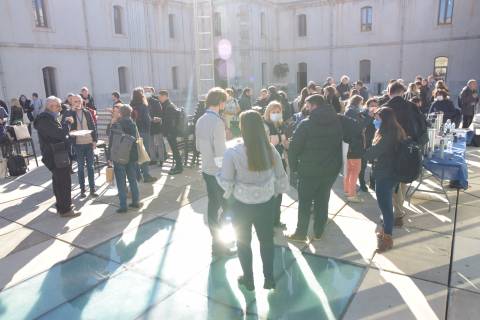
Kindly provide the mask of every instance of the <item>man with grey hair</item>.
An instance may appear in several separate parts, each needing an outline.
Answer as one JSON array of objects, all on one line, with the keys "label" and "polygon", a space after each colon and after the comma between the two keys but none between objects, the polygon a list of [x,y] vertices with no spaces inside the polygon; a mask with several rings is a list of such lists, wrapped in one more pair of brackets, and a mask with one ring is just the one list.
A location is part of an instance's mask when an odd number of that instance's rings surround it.
[{"label": "man with grey hair", "polygon": [[51,96],[46,99],[46,110],[38,115],[34,122],[34,126],[38,132],[42,157],[42,161],[45,165],[52,173],[52,186],[56,201],[57,212],[63,217],[73,217],[81,214],[73,210],[71,198],[71,187],[70,160],[67,149],[68,135],[69,129],[68,124],[72,124],[74,121],[73,117],[66,117],[62,118],[60,115],[61,107],[61,100],[55,96]]}]

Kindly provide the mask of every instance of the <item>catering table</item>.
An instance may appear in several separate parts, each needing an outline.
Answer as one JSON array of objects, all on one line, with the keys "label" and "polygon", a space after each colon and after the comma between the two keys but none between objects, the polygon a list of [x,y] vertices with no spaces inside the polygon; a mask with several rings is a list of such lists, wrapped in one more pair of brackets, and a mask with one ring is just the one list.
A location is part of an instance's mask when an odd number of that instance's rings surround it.
[{"label": "catering table", "polygon": [[[409,204],[414,193],[418,191],[429,193],[441,194],[444,195],[449,205],[449,211],[451,208],[451,204],[444,186],[444,181],[447,180],[451,182],[454,181],[455,185],[458,189],[466,189],[468,186],[468,175],[467,164],[465,158],[466,142],[466,138],[460,138],[453,144],[452,153],[444,152],[444,157],[441,159],[439,150],[435,150],[431,158],[424,158],[423,163],[422,162],[423,168],[416,187],[413,187],[413,182],[407,190],[407,196]],[[431,190],[419,189],[426,179],[432,177],[438,181],[440,185],[440,190]]]}]

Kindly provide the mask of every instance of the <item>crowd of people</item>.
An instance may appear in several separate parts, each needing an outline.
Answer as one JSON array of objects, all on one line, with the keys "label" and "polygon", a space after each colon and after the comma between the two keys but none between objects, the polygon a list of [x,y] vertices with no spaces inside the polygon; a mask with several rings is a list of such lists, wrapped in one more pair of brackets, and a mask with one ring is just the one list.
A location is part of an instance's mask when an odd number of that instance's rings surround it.
[{"label": "crowd of people", "polygon": [[[233,212],[232,220],[236,231],[238,255],[243,271],[238,283],[250,290],[254,289],[252,265],[251,230],[253,225],[259,241],[266,289],[274,289],[273,265],[274,247],[273,242],[274,228],[286,229],[280,218],[282,197],[292,185],[298,192],[298,220],[295,233],[287,235],[288,240],[302,242],[321,239],[328,219],[328,207],[331,190],[342,169],[345,147],[346,159],[343,186],[346,201],[350,203],[363,202],[359,192],[367,192],[369,187],[374,191],[383,219],[381,230],[377,234],[379,253],[393,248],[393,228],[403,225],[406,184],[398,179],[394,164],[399,144],[409,139],[421,146],[428,142],[426,114],[442,111],[445,119],[469,127],[479,101],[477,82],[471,79],[460,93],[457,105],[450,99],[450,93],[444,81],[417,76],[413,82],[406,85],[402,79],[390,80],[383,95],[373,97],[361,81],[351,84],[348,76],[342,76],[338,85],[330,76],[322,86],[311,81],[291,103],[286,93],[273,86],[261,90],[255,101],[252,88],[244,88],[239,95],[235,89],[211,88],[195,115],[195,145],[202,158],[201,169],[208,196],[208,224],[212,238],[212,254],[216,256],[230,256],[236,253],[232,245],[223,243],[219,235],[224,213]],[[151,183],[158,179],[150,174],[150,165],[163,166],[167,156],[165,138],[170,146],[174,163],[169,173],[173,175],[183,173],[182,158],[177,145],[182,110],[172,103],[166,90],[159,91],[157,96],[153,87],[139,87],[134,90],[129,104],[122,102],[117,92],[112,93],[111,121],[107,130],[109,138],[107,153],[109,165],[113,166],[120,205],[118,213],[141,207],[138,182]],[[61,216],[78,216],[71,203],[71,161],[76,159],[81,196],[86,198],[84,168],[87,172],[90,197],[97,197],[93,172],[93,151],[97,143],[96,106],[86,87],[78,94],[69,94],[65,102],[56,97],[48,97],[44,105],[35,93],[30,101],[24,95],[12,100],[11,109],[5,108],[11,123],[22,122],[25,114],[38,132],[43,162],[52,173],[52,182],[58,211]],[[227,149],[227,141],[235,135],[235,128],[242,140]],[[313,215],[313,235],[308,235],[310,215]],[[368,180],[366,174],[369,162],[372,168]],[[129,189],[131,193],[131,204],[127,205]]]}]

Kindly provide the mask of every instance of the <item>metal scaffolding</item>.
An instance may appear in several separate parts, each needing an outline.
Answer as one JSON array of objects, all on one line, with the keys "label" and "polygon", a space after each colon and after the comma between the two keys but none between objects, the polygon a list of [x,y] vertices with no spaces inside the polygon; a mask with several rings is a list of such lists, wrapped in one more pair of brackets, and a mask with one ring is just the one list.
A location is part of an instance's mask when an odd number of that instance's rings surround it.
[{"label": "metal scaffolding", "polygon": [[194,20],[195,44],[196,77],[198,99],[204,99],[209,89],[215,86],[214,46],[213,29],[213,0],[193,0]]}]

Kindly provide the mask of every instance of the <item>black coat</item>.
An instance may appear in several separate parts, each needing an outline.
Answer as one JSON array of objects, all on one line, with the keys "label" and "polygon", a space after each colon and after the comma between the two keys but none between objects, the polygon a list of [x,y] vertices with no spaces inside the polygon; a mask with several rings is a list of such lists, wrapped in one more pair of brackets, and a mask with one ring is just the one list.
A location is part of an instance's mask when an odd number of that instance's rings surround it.
[{"label": "black coat", "polygon": [[336,113],[340,113],[341,111],[341,105],[339,99],[336,95],[332,96],[326,96],[325,98],[328,104],[332,105],[336,112]]},{"label": "black coat", "polygon": [[148,100],[150,116],[152,120],[150,131],[150,135],[154,135],[162,133],[162,125],[161,121],[160,123],[153,122],[153,117],[157,117],[161,119],[163,114],[163,110],[159,100],[153,97],[152,97],[148,99]]},{"label": "black coat", "polygon": [[163,134],[166,136],[177,136],[178,134],[176,127],[178,114],[176,105],[174,104],[168,99],[165,102],[161,104],[162,106],[163,111],[162,124],[163,122],[162,128]]},{"label": "black coat", "polygon": [[364,155],[365,160],[374,162],[373,169],[373,177],[377,179],[382,178],[392,178],[394,171],[394,165],[395,153],[397,149],[398,143],[396,143],[392,134],[385,134],[376,144],[367,149]]},{"label": "black coat", "polygon": [[364,153],[366,148],[366,144],[365,129],[369,124],[373,122],[373,119],[368,115],[368,111],[358,109],[349,108],[345,114],[345,116],[348,120],[341,121],[343,125],[344,131],[344,141],[349,142],[349,149],[347,155],[347,159],[361,159]]},{"label": "black coat", "polygon": [[142,134],[150,135],[151,123],[152,118],[151,120],[150,112],[147,105],[140,103],[139,104],[131,103],[131,108],[132,106],[133,111],[132,115],[137,127],[139,132],[144,133]]},{"label": "black coat", "polygon": [[241,111],[245,111],[251,109],[251,97],[244,94],[242,94],[239,100],[239,104]]},{"label": "black coat", "polygon": [[418,113],[418,108],[412,103],[399,96],[395,96],[382,106],[384,107],[388,107],[392,108],[400,125],[405,131],[407,135],[415,139],[417,135],[415,126],[411,120],[411,113],[413,112]]},{"label": "black coat", "polygon": [[308,118],[302,121],[294,133],[288,152],[289,163],[292,172],[298,172],[300,178],[305,177],[328,177],[337,176],[342,166],[342,136],[343,136],[341,123],[332,106],[324,106],[313,110]]},{"label": "black coat", "polygon": [[347,83],[347,84],[340,83],[336,88],[340,96],[341,101],[342,100],[346,100],[349,99],[349,95],[351,87],[350,84]]},{"label": "black coat", "polygon": [[46,112],[41,112],[37,117],[34,122],[34,126],[38,133],[42,157],[42,161],[51,172],[55,167],[53,150],[51,144],[61,143],[61,142],[65,143],[65,148],[67,148],[68,142],[68,134],[69,128],[66,122],[59,123],[50,113]]},{"label": "black coat", "polygon": [[452,101],[450,100],[443,100],[441,101],[435,101],[431,106],[429,113],[439,112],[443,112],[444,113],[443,120],[444,123],[449,119],[457,125],[459,124],[461,117],[461,111],[455,107]]},{"label": "black coat", "polygon": [[23,112],[22,108],[13,107],[12,105],[11,109],[10,120],[10,124],[12,125],[18,122],[22,122],[23,124]]},{"label": "black coat", "polygon": [[83,98],[84,97],[80,94],[81,96],[84,101],[84,107],[88,108],[89,109],[96,110],[96,108],[94,100],[92,95],[88,94],[87,98]]},{"label": "black coat", "polygon": [[[91,114],[88,110],[84,109],[82,109],[83,116],[86,117],[88,130],[91,130],[92,130],[91,134],[93,142],[97,142],[98,138],[97,130]],[[71,116],[74,120],[74,121],[70,126],[70,130],[80,130],[80,126],[79,125],[76,111],[72,110],[66,112],[63,117],[67,117]],[[75,144],[76,139],[75,137],[71,137],[73,143]],[[84,130],[87,130],[87,129],[84,128]]]}]

